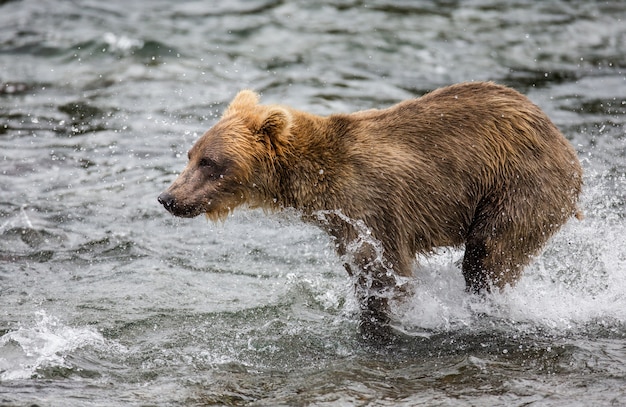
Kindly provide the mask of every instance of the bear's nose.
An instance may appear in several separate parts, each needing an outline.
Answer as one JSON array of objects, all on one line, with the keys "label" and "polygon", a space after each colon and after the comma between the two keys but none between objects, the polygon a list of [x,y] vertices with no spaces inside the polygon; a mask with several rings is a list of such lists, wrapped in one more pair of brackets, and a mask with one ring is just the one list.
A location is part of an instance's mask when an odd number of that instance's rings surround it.
[{"label": "bear's nose", "polygon": [[169,211],[170,211],[174,208],[175,204],[175,199],[173,195],[167,192],[162,192],[158,197],[158,201]]}]

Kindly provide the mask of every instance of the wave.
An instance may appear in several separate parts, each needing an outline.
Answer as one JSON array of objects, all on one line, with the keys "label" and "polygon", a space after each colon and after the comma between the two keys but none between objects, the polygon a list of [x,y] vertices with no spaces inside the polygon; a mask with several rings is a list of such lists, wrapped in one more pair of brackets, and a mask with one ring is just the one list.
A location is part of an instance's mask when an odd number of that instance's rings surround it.
[{"label": "wave", "polygon": [[106,341],[101,334],[91,327],[71,327],[64,324],[57,318],[50,316],[44,311],[38,311],[34,314],[39,319],[31,325],[19,327],[0,336],[0,381],[18,380],[45,376],[45,371],[51,369],[74,369],[73,364],[68,361],[68,355],[78,349],[88,347],[105,347]]}]

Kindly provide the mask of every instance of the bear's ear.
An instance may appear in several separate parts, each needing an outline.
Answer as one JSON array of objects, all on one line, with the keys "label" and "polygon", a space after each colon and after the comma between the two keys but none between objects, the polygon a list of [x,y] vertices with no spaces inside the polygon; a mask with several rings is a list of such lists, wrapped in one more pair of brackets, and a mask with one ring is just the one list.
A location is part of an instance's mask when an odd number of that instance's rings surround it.
[{"label": "bear's ear", "polygon": [[259,127],[255,134],[258,136],[258,141],[263,142],[273,149],[276,154],[281,155],[288,142],[287,132],[291,124],[291,114],[285,109],[278,107],[270,107]]},{"label": "bear's ear", "polygon": [[277,107],[271,107],[267,113],[257,132],[257,133],[272,137],[281,133],[289,126],[290,122],[290,114],[284,109]]},{"label": "bear's ear", "polygon": [[225,112],[225,115],[234,111],[250,111],[254,107],[258,105],[259,101],[259,96],[256,92],[246,89],[239,92],[232,101]]}]

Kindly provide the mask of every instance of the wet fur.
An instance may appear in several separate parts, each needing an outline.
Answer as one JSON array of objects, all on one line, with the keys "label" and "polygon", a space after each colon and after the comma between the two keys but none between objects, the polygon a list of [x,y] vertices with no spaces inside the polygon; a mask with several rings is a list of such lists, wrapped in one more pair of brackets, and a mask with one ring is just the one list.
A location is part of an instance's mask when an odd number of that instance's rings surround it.
[{"label": "wet fur", "polygon": [[[336,239],[338,254],[351,256],[345,267],[354,275],[363,311],[362,324],[367,328],[387,323],[387,302],[381,292],[399,290],[394,276],[410,276],[416,254],[426,254],[441,246],[466,246],[462,267],[468,290],[475,292],[494,286],[501,288],[518,280],[522,269],[569,217],[578,214],[576,203],[582,184],[582,173],[575,151],[545,114],[525,97],[512,89],[491,83],[464,83],[436,90],[420,98],[405,101],[386,109],[320,117],[283,106],[259,104],[257,94],[246,90],[238,94],[217,124],[201,137],[189,152],[189,163],[179,177],[159,199],[173,215],[191,217],[204,213],[212,220],[224,218],[231,210],[242,204],[273,210],[296,207],[306,220],[318,224]],[[361,220],[382,245],[383,257],[368,243],[348,254],[348,245],[359,237],[355,220]],[[317,214],[321,211],[331,211],[321,218]]]}]

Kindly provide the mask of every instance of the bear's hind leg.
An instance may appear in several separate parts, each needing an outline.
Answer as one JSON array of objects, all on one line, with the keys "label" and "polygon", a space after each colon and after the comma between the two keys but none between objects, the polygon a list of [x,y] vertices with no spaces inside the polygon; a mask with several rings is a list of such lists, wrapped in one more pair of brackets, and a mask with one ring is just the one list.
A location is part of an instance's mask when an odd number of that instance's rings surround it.
[{"label": "bear's hind leg", "polygon": [[465,252],[462,264],[462,270],[466,285],[466,291],[476,294],[485,291],[489,291],[490,287],[490,279],[484,263],[486,253],[485,242],[477,239],[467,242],[465,246]]},{"label": "bear's hind leg", "polygon": [[473,238],[466,241],[465,253],[462,265],[462,269],[466,284],[466,289],[472,293],[489,292],[492,286],[502,289],[508,284],[514,285],[520,277],[523,267],[528,264],[533,254],[541,248],[541,243],[535,247],[529,247],[523,244],[516,245],[506,237],[499,236],[499,238],[479,239]]},{"label": "bear's hind leg", "polygon": [[467,290],[471,292],[489,291],[491,285],[501,289],[508,284],[514,285],[520,277],[522,270],[541,249],[546,242],[567,219],[568,215],[567,210],[556,209],[540,205],[542,197],[529,198],[529,194],[506,200],[501,196],[496,200],[486,200],[482,202],[466,237],[465,252],[462,268],[466,283]]}]

